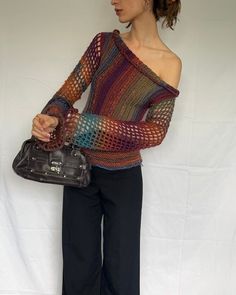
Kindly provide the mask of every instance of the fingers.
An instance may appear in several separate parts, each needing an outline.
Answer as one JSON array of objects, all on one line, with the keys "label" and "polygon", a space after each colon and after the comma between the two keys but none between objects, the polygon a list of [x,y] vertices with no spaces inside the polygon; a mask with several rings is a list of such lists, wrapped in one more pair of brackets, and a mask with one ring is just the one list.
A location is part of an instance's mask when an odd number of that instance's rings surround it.
[{"label": "fingers", "polygon": [[53,128],[55,128],[58,124],[58,120],[55,116],[51,116],[44,114],[39,114],[33,119],[33,123],[37,125],[38,129],[39,128],[47,129],[48,127]]},{"label": "fingers", "polygon": [[42,136],[42,134],[34,130],[32,130],[31,134],[33,135],[38,139],[42,141],[49,142],[50,141],[50,137],[48,137]]},{"label": "fingers", "polygon": [[33,135],[40,140],[48,142],[49,140],[50,142],[50,132],[52,132],[54,130],[58,123],[58,119],[55,117],[42,114],[38,114],[33,120],[32,129],[31,134]]},{"label": "fingers", "polygon": [[43,121],[42,126],[45,128],[55,128],[58,124],[58,119],[55,117],[53,116],[43,115],[39,117],[40,118],[38,119]]},{"label": "fingers", "polygon": [[50,139],[50,133],[44,131],[40,131],[42,130],[37,128],[38,127],[32,127],[32,133],[31,131],[32,135],[34,135],[36,137],[40,139],[44,139],[46,140]]},{"label": "fingers", "polygon": [[33,123],[32,127],[35,128],[36,128],[40,131],[44,131],[44,127],[43,129],[42,125],[40,121],[40,117],[38,115],[33,119]]}]

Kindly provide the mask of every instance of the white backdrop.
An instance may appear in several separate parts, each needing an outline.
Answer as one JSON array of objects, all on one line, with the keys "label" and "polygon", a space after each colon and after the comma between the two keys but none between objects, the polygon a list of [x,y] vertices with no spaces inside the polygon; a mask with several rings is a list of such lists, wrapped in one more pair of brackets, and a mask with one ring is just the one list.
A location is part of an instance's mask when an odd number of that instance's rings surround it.
[{"label": "white backdrop", "polygon": [[[174,31],[159,28],[162,39],[175,52],[181,57],[183,64],[181,81],[179,86],[180,92],[167,136],[160,146],[142,150],[144,190],[141,242],[141,295],[236,295],[236,289],[236,135],[236,98],[234,89],[236,76],[235,1],[199,0],[197,1],[182,1],[182,11]],[[125,24],[120,24],[109,1],[39,0],[0,0],[0,125],[1,130],[0,157],[0,294],[24,295],[47,294],[61,295],[62,265],[61,237],[62,187],[37,183],[22,179],[13,173],[11,164],[23,141],[30,136],[32,117],[38,113],[61,85],[74,67],[94,35],[100,31],[110,31],[117,27],[122,32],[126,31]],[[77,105],[81,109],[84,105],[90,88],[88,88]]]}]

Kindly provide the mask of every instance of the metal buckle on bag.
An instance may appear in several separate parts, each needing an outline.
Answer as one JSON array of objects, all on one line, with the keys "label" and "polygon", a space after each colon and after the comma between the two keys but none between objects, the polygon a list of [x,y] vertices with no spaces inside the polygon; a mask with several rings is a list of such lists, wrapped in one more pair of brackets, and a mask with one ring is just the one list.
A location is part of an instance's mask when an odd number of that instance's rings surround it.
[{"label": "metal buckle on bag", "polygon": [[88,169],[87,168],[87,164],[88,166],[85,155],[81,152],[81,148],[80,148],[76,145],[72,143],[71,145],[72,149],[72,153],[71,154],[75,157],[79,156],[83,158],[82,159],[84,163],[80,164],[79,167],[84,170]]},{"label": "metal buckle on bag", "polygon": [[62,162],[52,161],[51,164],[55,166],[50,166],[50,170],[59,174],[61,171]]},{"label": "metal buckle on bag", "polygon": [[72,149],[71,154],[72,156],[76,157],[81,155],[80,148],[79,149],[77,145],[76,147],[76,145],[72,143],[71,146]]}]

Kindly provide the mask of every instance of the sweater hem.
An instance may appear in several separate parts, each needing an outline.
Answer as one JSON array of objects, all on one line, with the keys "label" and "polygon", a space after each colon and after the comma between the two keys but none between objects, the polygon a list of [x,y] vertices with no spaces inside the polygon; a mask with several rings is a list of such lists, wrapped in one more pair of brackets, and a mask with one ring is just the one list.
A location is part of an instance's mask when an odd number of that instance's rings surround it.
[{"label": "sweater hem", "polygon": [[113,170],[118,169],[120,169],[125,168],[123,169],[129,168],[133,166],[141,165],[143,160],[141,156],[140,150],[125,152],[100,151],[88,149],[89,148],[81,148],[81,151],[86,157],[91,166],[99,166],[102,168]]}]

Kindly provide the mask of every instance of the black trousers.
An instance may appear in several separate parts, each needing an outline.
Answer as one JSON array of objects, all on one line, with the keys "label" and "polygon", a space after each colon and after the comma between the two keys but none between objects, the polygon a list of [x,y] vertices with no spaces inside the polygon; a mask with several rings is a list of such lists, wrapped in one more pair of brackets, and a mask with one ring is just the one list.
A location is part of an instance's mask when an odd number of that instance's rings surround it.
[{"label": "black trousers", "polygon": [[[92,166],[91,175],[91,183],[86,188],[79,188],[64,186],[63,199],[62,232],[63,272],[62,295],[140,295],[140,238],[143,184],[141,165],[129,168],[116,170],[109,170],[96,166]],[[101,224],[102,216],[103,218],[103,244],[101,244],[102,231]]]}]

